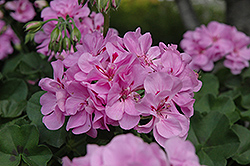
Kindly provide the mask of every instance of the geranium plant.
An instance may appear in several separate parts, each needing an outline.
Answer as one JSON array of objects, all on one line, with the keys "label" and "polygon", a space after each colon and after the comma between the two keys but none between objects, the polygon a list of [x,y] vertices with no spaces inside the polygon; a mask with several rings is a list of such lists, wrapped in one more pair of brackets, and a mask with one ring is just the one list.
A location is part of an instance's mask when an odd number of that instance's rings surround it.
[{"label": "geranium plant", "polygon": [[[0,75],[0,165],[26,165],[103,166],[199,166],[246,165],[250,163],[250,140],[249,122],[250,118],[249,107],[250,97],[249,81],[250,73],[249,67],[250,53],[249,48],[250,38],[242,32],[238,31],[235,27],[214,21],[210,22],[207,26],[203,25],[185,33],[179,47],[178,44],[166,44],[162,42],[154,46],[150,32],[142,33],[140,26],[133,31],[128,31],[123,35],[119,35],[119,30],[109,27],[110,10],[117,10],[120,4],[120,0],[99,0],[81,1],[55,0],[49,1],[37,0],[33,3],[27,0],[15,0],[11,1],[1,1],[2,18],[0,22],[1,34],[0,57],[2,65]],[[35,14],[41,12],[41,17]],[[220,63],[224,60],[224,66]]]}]

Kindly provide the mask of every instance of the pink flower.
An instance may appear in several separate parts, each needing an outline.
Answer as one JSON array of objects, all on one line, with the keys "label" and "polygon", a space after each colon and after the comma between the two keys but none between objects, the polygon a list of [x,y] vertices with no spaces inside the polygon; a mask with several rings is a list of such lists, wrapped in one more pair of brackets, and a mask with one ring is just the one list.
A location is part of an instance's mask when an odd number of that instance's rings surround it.
[{"label": "pink flower", "polygon": [[195,153],[195,148],[191,142],[189,141],[185,141],[177,137],[175,137],[166,141],[165,146],[165,150],[167,154],[168,161],[171,166],[201,166],[199,163],[199,159],[197,155]]},{"label": "pink flower", "polygon": [[88,152],[86,156],[72,159],[72,162],[66,157],[63,158],[63,166],[119,166],[168,166],[165,153],[156,143],[147,144],[141,139],[131,134],[127,134],[125,135],[119,135],[112,139],[110,143],[105,146],[90,145],[89,143],[87,146],[87,150]]},{"label": "pink flower", "polygon": [[16,20],[20,22],[27,22],[33,19],[36,14],[32,4],[29,0],[13,0],[15,1],[8,2],[5,4],[5,8],[9,10],[13,10],[16,11],[9,14]]},{"label": "pink flower", "polygon": [[206,26],[202,25],[201,27],[197,27],[194,31],[188,31],[184,34],[183,39],[180,44],[184,51],[192,56],[192,60],[190,64],[191,68],[197,71],[201,69],[205,71],[211,71],[214,67],[214,62],[215,62],[225,57],[224,66],[231,69],[232,74],[237,74],[241,73],[242,69],[249,66],[248,60],[250,60],[250,56],[249,55],[250,51],[247,47],[250,43],[250,38],[245,35],[244,33],[237,31],[237,29],[228,25],[212,21]]},{"label": "pink flower", "polygon": [[139,28],[137,28],[135,32],[127,32],[124,36],[123,41],[126,48],[130,52],[136,54],[139,58],[141,62],[141,65],[147,69],[150,72],[155,70],[155,65],[153,62],[153,60],[159,58],[160,54],[160,49],[156,46],[151,47],[152,43],[152,39],[150,33],[146,33],[142,35],[141,34],[141,29]]},{"label": "pink flower", "polygon": [[43,118],[43,122],[49,130],[56,130],[60,128],[64,124],[65,116],[65,102],[68,95],[68,94],[65,88],[65,84],[63,80],[62,81],[64,70],[62,62],[59,59],[58,61],[52,62],[52,64],[54,71],[54,79],[46,78],[41,79],[39,83],[39,85],[44,91],[48,91],[40,98],[40,103],[42,106],[41,111],[43,115],[45,115]]},{"label": "pink flower", "polygon": [[7,24],[2,20],[0,20],[0,28],[1,32],[0,39],[0,60],[1,60],[7,57],[9,53],[10,54],[13,53],[14,50],[11,44],[12,43],[16,45],[20,44],[20,40],[19,39],[9,25],[5,25]]},{"label": "pink flower", "polygon": [[138,99],[139,95],[136,91],[142,89],[144,80],[146,76],[146,74],[142,66],[138,65],[134,65],[130,68],[126,68],[128,67],[123,66],[123,72],[121,68],[120,71],[116,76],[114,79],[115,80],[109,92],[108,91],[107,105],[105,111],[108,117],[114,120],[118,120],[119,123],[121,127],[122,128],[127,130],[132,128],[136,126],[138,123],[140,119],[140,114],[135,107],[135,105]]},{"label": "pink flower", "polygon": [[187,117],[191,117],[193,114],[193,107],[194,101],[193,96],[193,92],[198,92],[201,87],[202,83],[198,80],[197,75],[190,67],[190,64],[191,58],[188,54],[182,53],[179,52],[176,45],[168,45],[168,48],[164,43],[160,43],[159,46],[162,51],[161,57],[158,61],[158,71],[163,72],[165,72],[176,77],[180,79],[183,85],[180,91],[174,96],[173,101],[180,107],[182,111]]},{"label": "pink flower", "polygon": [[224,65],[228,68],[232,70],[230,71],[234,74],[240,74],[243,68],[244,69],[245,67],[249,67],[250,54],[250,50],[248,47],[248,46],[250,43],[250,37],[246,36],[244,33],[237,31],[238,30],[234,27],[231,27],[230,36],[229,40],[233,41],[233,45],[232,49],[233,49],[229,54],[225,56],[226,60],[225,58]]},{"label": "pink flower", "polygon": [[169,138],[178,136],[184,138],[186,138],[189,127],[189,119],[183,115],[179,113],[174,104],[173,101],[174,96],[181,90],[182,86],[181,80],[166,73],[160,72],[156,72],[158,73],[153,73],[146,77],[144,84],[145,91],[145,95],[141,101],[141,102],[136,105],[136,108],[145,116],[151,116],[152,118],[147,124],[143,125],[139,125],[135,128],[140,132],[149,133],[153,128],[153,133],[156,140],[163,147],[165,142]]},{"label": "pink flower", "polygon": [[[104,23],[104,18],[101,13],[100,15],[93,12],[90,16],[90,10],[86,5],[84,6],[80,5],[77,0],[67,1],[69,0],[54,0],[50,2],[50,7],[47,7],[42,10],[41,16],[43,19],[45,21],[49,19],[61,17],[65,19],[67,15],[73,18],[77,28],[80,30],[82,38],[80,42],[84,41],[84,36],[87,34],[92,33],[96,31],[100,33],[102,29],[102,27]],[[62,60],[66,58],[66,57],[74,52],[74,50],[70,50],[68,54],[65,52],[59,55],[52,53],[48,51],[48,47],[50,40],[50,36],[53,29],[54,29],[57,22],[53,21],[48,23],[43,26],[43,31],[40,31],[36,34],[34,39],[36,43],[42,43],[36,48],[38,48],[38,52],[39,52],[46,55],[50,55],[50,60],[54,55],[56,59],[60,59]]]},{"label": "pink flower", "polygon": [[66,130],[73,129],[72,132],[75,134],[87,133],[93,137],[97,137],[97,131],[92,128],[92,116],[93,110],[90,106],[89,108],[88,99],[90,95],[86,86],[84,86],[77,82],[71,82],[68,86],[67,90],[70,95],[66,100],[65,103],[65,111],[67,115],[71,115],[67,123]]},{"label": "pink flower", "polygon": [[[63,61],[57,61],[52,63],[55,75],[53,79],[46,78],[41,80],[39,84],[43,90],[48,91],[45,95],[41,97],[42,111],[45,120],[47,118],[52,121],[54,117],[48,118],[52,114],[63,118],[68,115],[68,119],[66,130],[71,130],[75,134],[86,133],[94,138],[97,134],[97,129],[103,129],[110,130],[108,125],[119,126],[123,129],[128,130],[135,127],[139,132],[148,133],[153,130],[154,137],[159,144],[163,146],[166,140],[172,137],[177,137],[186,138],[189,127],[189,119],[193,114],[193,103],[194,105],[193,93],[198,91],[201,86],[201,82],[197,80],[197,75],[189,66],[191,59],[189,55],[179,52],[176,45],[171,45],[167,46],[162,43],[156,47],[151,47],[152,38],[148,32],[144,35],[140,34],[140,28],[135,32],[128,32],[125,36],[126,39],[119,38],[115,30],[109,30],[105,39],[100,32],[95,32],[87,34],[83,37],[81,42],[77,47],[77,52],[68,55]],[[48,128],[53,129],[60,127],[62,121],[58,121],[56,126],[50,126],[52,122],[43,120]],[[147,123],[143,125],[139,124],[141,119],[149,118]],[[47,97],[51,101],[45,101]],[[145,96],[142,94],[145,89]]]},{"label": "pink flower", "polygon": [[64,0],[54,0],[50,2],[50,7],[48,7],[43,10],[41,14],[41,16],[44,20],[48,20],[48,19],[61,17],[66,18],[67,14],[68,15],[73,18],[82,18],[88,16],[90,12],[89,8],[85,6],[86,7],[82,7],[82,5],[79,5],[78,0],[70,0],[72,1]]}]

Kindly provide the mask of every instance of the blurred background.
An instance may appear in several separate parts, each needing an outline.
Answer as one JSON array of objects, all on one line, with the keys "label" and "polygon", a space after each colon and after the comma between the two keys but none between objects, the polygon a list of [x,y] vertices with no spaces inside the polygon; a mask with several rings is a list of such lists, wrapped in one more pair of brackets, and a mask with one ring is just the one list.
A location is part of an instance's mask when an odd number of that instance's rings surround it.
[{"label": "blurred background", "polygon": [[213,20],[220,22],[225,23],[236,26],[239,30],[243,31],[249,35],[250,30],[248,30],[250,25],[249,21],[250,17],[250,9],[249,11],[250,4],[250,0],[121,0],[121,4],[117,11],[111,11],[111,15],[110,26],[117,29],[122,37],[127,31],[134,31],[137,27],[141,27],[142,33],[149,32],[151,33],[153,40],[153,45],[157,45],[161,41],[166,44],[170,43],[179,44],[182,38],[183,33],[189,29],[193,29],[198,26],[202,24],[206,24]]}]

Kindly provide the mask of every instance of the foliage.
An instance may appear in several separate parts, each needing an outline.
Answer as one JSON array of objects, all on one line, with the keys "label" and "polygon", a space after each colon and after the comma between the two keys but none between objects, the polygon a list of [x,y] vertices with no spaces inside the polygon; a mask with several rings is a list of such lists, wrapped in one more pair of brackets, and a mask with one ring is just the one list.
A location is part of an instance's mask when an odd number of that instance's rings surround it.
[{"label": "foliage", "polygon": [[[46,77],[53,78],[51,62],[48,61],[48,57],[36,52],[34,45],[29,41],[25,47],[23,29],[17,29],[21,43],[21,49],[17,49],[7,58],[1,60],[0,75],[0,166],[10,165],[28,165],[32,166],[39,165],[51,165],[55,166],[63,164],[61,160],[64,156],[71,158],[87,155],[87,144],[107,145],[111,139],[120,134],[132,133],[149,143],[156,142],[152,132],[147,133],[138,133],[135,129],[124,130],[118,126],[108,126],[110,131],[98,129],[98,135],[95,139],[85,134],[74,135],[71,131],[66,131],[66,124],[58,130],[48,130],[42,121],[43,116],[41,112],[40,98],[45,92],[41,90],[38,84],[41,79]],[[222,68],[219,61],[212,72],[199,72],[199,78],[202,82],[202,88],[194,94],[194,115],[190,120],[190,128],[187,139],[191,141],[195,147],[201,164],[211,166],[242,165],[246,165],[250,164],[250,133],[249,129],[250,117],[250,68],[245,68],[240,75],[232,75],[229,69]],[[144,26],[143,30],[152,32],[155,44],[163,40],[170,43],[174,42],[178,43],[181,38],[184,31],[181,25],[174,3],[160,3],[155,1],[142,3],[142,1],[121,1],[120,14],[112,11],[111,18],[111,25],[119,30],[122,35],[129,30],[133,30],[140,24]],[[16,23],[10,16],[8,12],[1,5],[1,8],[8,19],[12,19],[10,27],[15,27],[16,24],[24,26],[24,23]],[[142,12],[146,12],[147,14],[139,18],[138,17],[131,19],[131,15],[138,15]],[[170,22],[173,26],[167,26]],[[41,12],[37,9],[37,13]],[[144,91],[140,91],[143,95]],[[157,31],[161,33],[154,33]]]}]

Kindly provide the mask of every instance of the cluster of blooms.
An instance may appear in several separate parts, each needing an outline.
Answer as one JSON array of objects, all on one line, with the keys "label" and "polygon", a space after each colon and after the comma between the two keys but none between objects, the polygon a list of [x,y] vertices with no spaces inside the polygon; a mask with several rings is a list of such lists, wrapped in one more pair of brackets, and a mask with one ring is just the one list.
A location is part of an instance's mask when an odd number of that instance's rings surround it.
[{"label": "cluster of blooms", "polygon": [[[57,19],[60,17],[66,19],[67,16],[72,17],[77,27],[80,31],[83,38],[87,33],[92,33],[96,31],[102,32],[102,27],[104,23],[104,18],[102,14],[98,12],[98,14],[94,12],[90,13],[90,9],[87,7],[87,3],[83,6],[84,5],[78,3],[78,0],[70,0],[72,1],[64,0],[54,0],[50,2],[50,6],[43,9],[41,13],[41,17],[42,17],[44,22],[50,19]],[[54,52],[50,52],[48,48],[48,46],[50,42],[51,37],[51,33],[56,26],[57,22],[58,21],[51,21],[49,22],[43,26],[43,31],[40,31],[36,34],[34,39],[36,43],[41,43],[38,47],[38,52],[39,52],[45,55],[49,55],[50,59],[54,56],[58,59],[63,59],[69,54],[65,52],[61,54],[55,54]],[[72,51],[70,52],[73,52],[73,48]]]},{"label": "cluster of blooms", "polygon": [[[28,0],[16,0],[10,1],[0,0],[0,5],[4,5],[4,9],[11,11],[10,16],[14,19],[19,22],[24,23],[31,20],[35,17],[36,13],[32,3]],[[0,49],[0,60],[1,60],[7,57],[9,53],[10,54],[13,53],[13,48],[11,44],[12,43],[15,45],[19,45],[20,41],[12,29],[9,25],[6,25],[5,21],[1,20],[0,20],[0,42],[1,40]],[[46,1],[42,0],[35,0],[34,5],[40,8],[46,5]],[[2,19],[4,17],[4,13],[0,10],[0,18]]]},{"label": "cluster of blooms", "polygon": [[7,10],[11,10],[15,12],[11,12],[10,15],[16,20],[23,23],[29,21],[33,19],[36,14],[35,10],[34,9],[33,4],[28,0],[16,0],[12,1],[6,2],[5,7]]},{"label": "cluster of blooms", "polygon": [[[134,32],[127,32],[123,38],[119,37],[115,31],[109,30],[105,39],[100,31],[87,34],[83,37],[81,44],[76,46],[78,51],[67,56],[63,61],[59,60],[52,62],[54,73],[54,79],[48,78],[44,78],[40,80],[39,85],[43,90],[48,91],[41,97],[40,102],[42,106],[41,111],[44,116],[43,121],[47,128],[53,130],[59,129],[63,124],[65,120],[65,116],[69,116],[66,128],[76,134],[86,133],[92,137],[96,137],[97,133],[96,129],[104,129],[109,130],[108,125],[119,126],[123,129],[128,130],[133,128],[142,133],[148,133],[153,130],[154,137],[159,144],[164,146],[165,141],[169,138],[178,136],[185,139],[189,129],[189,119],[193,114],[193,92],[197,92],[201,88],[201,83],[197,78],[197,74],[189,66],[191,58],[188,54],[178,52],[176,44],[167,46],[162,42],[157,46],[152,46],[152,39],[150,33],[141,34],[140,27]],[[143,119],[143,123],[139,120]]]},{"label": "cluster of blooms", "polygon": [[0,38],[0,60],[1,60],[7,57],[9,53],[10,54],[13,53],[13,48],[11,43],[16,44],[14,45],[19,45],[20,43],[20,41],[10,26],[6,24],[3,20],[0,20],[0,29],[1,33]]},{"label": "cluster of blooms", "polygon": [[214,62],[219,60],[225,58],[224,62],[224,66],[230,69],[233,74],[240,74],[243,68],[250,66],[248,62],[250,59],[250,49],[247,47],[250,43],[250,37],[246,36],[244,33],[240,32],[234,27],[221,23],[215,21],[211,21],[207,26],[202,25],[201,27],[197,27],[194,31],[188,31],[184,34],[184,38],[181,42],[180,45],[184,51],[188,54],[192,56],[192,61],[190,64],[191,68],[197,71],[201,69],[205,71],[211,71],[214,66]]},{"label": "cluster of blooms", "polygon": [[177,137],[171,138],[165,142],[165,149],[166,153],[155,143],[148,144],[138,137],[131,134],[124,135],[119,135],[112,139],[110,143],[105,146],[101,146],[88,144],[87,147],[87,154],[83,157],[74,158],[71,162],[67,156],[62,159],[63,163],[63,166],[126,166],[200,166],[199,159],[195,153],[195,149],[191,142],[183,140]]}]

